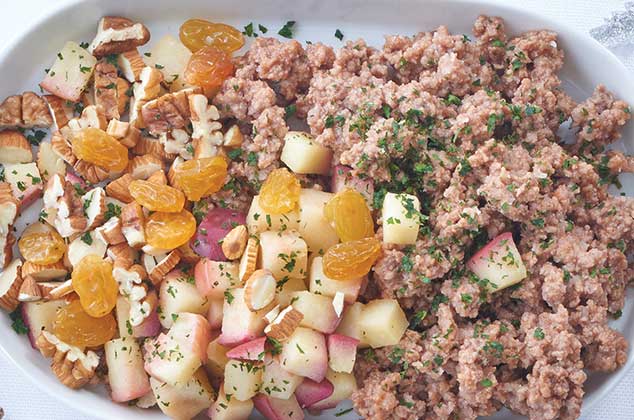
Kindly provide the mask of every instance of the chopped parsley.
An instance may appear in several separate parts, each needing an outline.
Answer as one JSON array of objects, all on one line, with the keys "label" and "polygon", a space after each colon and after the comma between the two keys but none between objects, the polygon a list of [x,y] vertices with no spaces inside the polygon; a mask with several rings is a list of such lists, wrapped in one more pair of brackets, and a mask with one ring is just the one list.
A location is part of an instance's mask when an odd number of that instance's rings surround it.
[{"label": "chopped parsley", "polygon": [[81,236],[81,241],[87,244],[88,245],[92,245],[93,241],[92,236],[91,238],[90,232],[87,232],[82,235]]},{"label": "chopped parsley", "polygon": [[539,340],[543,340],[545,338],[545,334],[542,329],[543,328],[537,327],[534,331],[533,337]]},{"label": "chopped parsley", "polygon": [[487,388],[492,386],[493,384],[493,382],[488,378],[484,378],[480,383],[483,387]]},{"label": "chopped parsley", "polygon": [[341,31],[340,29],[336,29],[335,33],[334,34],[335,38],[339,39],[341,42],[343,39],[344,35]]},{"label": "chopped parsley", "polygon": [[21,309],[17,309],[8,315],[12,321],[11,327],[17,334],[24,335],[28,334],[28,329],[22,317]]},{"label": "chopped parsley", "polygon": [[287,21],[283,26],[278,32],[279,35],[286,38],[290,38],[289,39],[293,37],[293,33],[292,30],[296,23],[295,21]]}]

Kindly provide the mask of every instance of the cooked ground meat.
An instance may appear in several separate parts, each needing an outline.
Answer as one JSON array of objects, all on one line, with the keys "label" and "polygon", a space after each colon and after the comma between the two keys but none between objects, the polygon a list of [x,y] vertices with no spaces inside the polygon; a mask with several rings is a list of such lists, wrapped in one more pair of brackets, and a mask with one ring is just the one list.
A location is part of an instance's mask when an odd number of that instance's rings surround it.
[{"label": "cooked ground meat", "polygon": [[[374,182],[374,208],[379,209],[385,192],[405,192],[419,196],[426,221],[414,246],[384,245],[383,254],[373,269],[364,297],[396,297],[411,318],[411,327],[397,346],[361,351],[355,371],[360,387],[352,398],[359,414],[368,419],[474,419],[505,407],[534,419],[570,419],[579,418],[587,371],[613,372],[625,363],[628,344],[622,335],[608,326],[608,318],[619,315],[634,269],[628,262],[634,242],[634,199],[609,195],[608,185],[618,183],[617,174],[634,170],[634,158],[605,148],[619,138],[619,129],[630,119],[630,108],[600,85],[588,99],[577,105],[562,89],[558,75],[565,53],[558,47],[556,34],[546,30],[528,32],[513,38],[507,35],[502,19],[482,16],[474,23],[475,38],[450,34],[446,27],[412,36],[388,36],[382,49],[371,48],[363,40],[349,41],[338,51],[321,44],[307,45],[258,37],[248,54],[237,59],[237,76],[226,81],[214,101],[225,118],[237,119],[246,138],[242,158],[233,161],[230,171],[237,183],[253,190],[276,167],[288,127],[285,107],[292,105],[296,116],[306,123],[318,142],[334,150],[334,164],[349,165],[353,177]],[[465,266],[467,259],[490,239],[505,231],[512,231],[529,275],[520,284],[491,294]],[[558,134],[562,128],[572,132],[573,142],[564,142]],[[327,188],[320,179],[308,177],[302,183]],[[226,200],[238,207],[244,204],[227,196]]]}]

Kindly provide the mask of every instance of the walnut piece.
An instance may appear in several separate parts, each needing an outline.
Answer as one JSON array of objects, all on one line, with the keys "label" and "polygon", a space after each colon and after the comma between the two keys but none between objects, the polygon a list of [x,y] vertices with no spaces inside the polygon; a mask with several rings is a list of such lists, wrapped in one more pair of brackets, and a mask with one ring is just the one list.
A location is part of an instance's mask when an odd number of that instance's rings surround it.
[{"label": "walnut piece", "polygon": [[157,136],[175,129],[185,129],[190,121],[191,114],[189,104],[189,96],[201,93],[199,88],[187,88],[182,90],[164,95],[148,102],[142,108],[142,118],[150,134]]},{"label": "walnut piece", "polygon": [[106,61],[99,61],[95,67],[94,80],[95,102],[97,106],[101,106],[104,111],[106,120],[118,119],[120,117],[118,107],[117,70],[115,66]]},{"label": "walnut piece", "polygon": [[46,331],[42,331],[36,342],[36,346],[40,351],[43,356],[52,359],[51,368],[62,384],[72,389],[78,389],[91,382],[95,375],[95,371],[99,363],[99,358],[97,354],[92,351],[83,352],[77,347],[69,345],[61,341],[54,335]]},{"label": "walnut piece", "polygon": [[16,95],[8,97],[0,104],[0,128],[21,128],[50,127],[53,123],[53,119],[47,103],[43,98],[33,92],[28,91],[20,95]]},{"label": "walnut piece", "polygon": [[98,25],[97,33],[88,49],[94,56],[99,58],[107,55],[123,53],[134,49],[139,46],[146,44],[150,38],[150,34],[147,28],[141,23],[136,23],[129,19],[123,17],[111,16],[105,16],[100,21]]}]

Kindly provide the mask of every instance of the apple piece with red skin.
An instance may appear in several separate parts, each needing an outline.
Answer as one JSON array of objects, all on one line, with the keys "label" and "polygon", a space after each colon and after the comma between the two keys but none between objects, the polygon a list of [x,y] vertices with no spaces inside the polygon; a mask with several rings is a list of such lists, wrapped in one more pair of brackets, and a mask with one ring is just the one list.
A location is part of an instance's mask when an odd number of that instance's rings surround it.
[{"label": "apple piece with red skin", "polygon": [[226,297],[224,302],[223,313],[222,332],[218,342],[223,345],[233,347],[255,339],[262,336],[266,325],[264,318],[268,308],[255,312],[251,312],[245,302],[244,297],[244,289],[240,288],[236,289],[231,289],[226,292]]},{"label": "apple piece with red skin", "polygon": [[73,102],[79,101],[82,93],[88,84],[93,72],[97,59],[85,49],[75,42],[69,41],[64,46],[61,51],[57,54],[57,58],[48,71],[45,78],[40,84],[41,88],[63,99]]},{"label": "apple piece with red skin", "polygon": [[211,299],[209,305],[209,309],[207,315],[207,319],[209,323],[212,330],[217,330],[221,329],[223,316],[224,298],[219,299]]},{"label": "apple piece with red skin", "polygon": [[213,261],[203,257],[196,265],[194,270],[194,274],[196,286],[201,295],[214,299],[222,299],[226,290],[232,288],[241,286],[238,274],[238,262]]},{"label": "apple piece with red skin", "polygon": [[264,394],[258,394],[252,399],[255,407],[267,420],[300,420],[304,419],[304,413],[294,395],[286,400],[273,398]]},{"label": "apple piece with red skin", "polygon": [[233,348],[227,352],[226,356],[231,359],[248,360],[255,361],[262,360],[265,353],[266,342],[267,338],[265,337],[260,337],[240,345]]},{"label": "apple piece with red skin", "polygon": [[321,333],[305,327],[298,327],[283,345],[280,357],[280,363],[285,370],[296,375],[310,378],[316,382],[321,382],[326,375],[328,368],[328,357],[325,337]]},{"label": "apple piece with red skin", "polygon": [[111,397],[114,402],[127,402],[141,397],[151,391],[148,375],[145,371],[143,357],[140,346],[135,339],[129,337],[111,340],[104,345],[104,349],[108,371],[108,381],[111,392]]},{"label": "apple piece with red skin", "polygon": [[79,176],[74,172],[68,169],[65,175],[65,180],[76,188],[86,191],[88,187],[87,186],[86,182]]},{"label": "apple piece with red skin", "polygon": [[347,188],[353,189],[362,194],[369,204],[373,204],[374,192],[374,181],[370,178],[361,179],[352,175],[352,170],[350,167],[342,165],[337,165],[332,169],[331,188],[331,192],[336,193],[342,191]]},{"label": "apple piece with red skin", "polygon": [[37,350],[36,341],[42,331],[52,331],[52,325],[59,309],[67,305],[67,301],[63,299],[46,301],[25,302],[21,304],[21,312],[24,322],[28,329],[28,337],[32,347]]},{"label": "apple piece with red skin", "polygon": [[155,378],[150,378],[150,384],[159,408],[170,418],[182,420],[188,420],[193,418],[202,411],[209,408],[216,395],[205,373],[204,369],[200,368],[188,379],[173,385],[162,382]]},{"label": "apple piece with red skin", "polygon": [[42,196],[43,190],[43,182],[38,168],[35,162],[28,163],[4,164],[4,175],[6,182],[10,184],[14,198],[19,201],[19,211],[22,212],[29,206]]},{"label": "apple piece with red skin", "polygon": [[253,410],[254,405],[252,400],[241,401],[236,398],[227,398],[224,389],[224,384],[219,389],[219,394],[216,401],[209,409],[207,413],[211,420],[248,420]]},{"label": "apple piece with red skin", "polygon": [[308,378],[305,378],[295,391],[295,395],[301,408],[305,408],[313,405],[330,397],[334,391],[334,386],[327,378],[318,383]]},{"label": "apple piece with red skin", "polygon": [[330,297],[314,294],[307,291],[300,291],[292,294],[291,302],[293,307],[304,315],[300,325],[311,328],[322,333],[329,334],[335,331],[340,321],[340,317],[336,313]]},{"label": "apple piece with red skin", "polygon": [[527,272],[518,250],[513,240],[512,233],[506,232],[497,236],[475,254],[471,258],[467,263],[467,268],[483,280],[487,280],[487,287],[490,292],[495,292],[516,284],[526,278]]},{"label": "apple piece with red skin", "polygon": [[353,392],[357,390],[357,384],[354,375],[346,373],[339,373],[328,370],[326,378],[334,387],[333,393],[325,399],[315,403],[307,408],[312,411],[319,411],[336,407],[341,402],[350,398]]},{"label": "apple piece with red skin", "polygon": [[152,290],[148,292],[148,293],[145,299],[146,302],[150,303],[151,309],[149,315],[137,326],[132,327],[133,332],[132,337],[139,338],[156,337],[159,333],[161,329],[161,325],[158,312],[158,297],[156,291]]},{"label": "apple piece with red skin", "polygon": [[192,249],[199,255],[214,261],[227,261],[221,246],[221,240],[224,239],[228,232],[238,225],[244,225],[246,221],[245,214],[228,209],[220,208],[214,208],[209,211],[198,227],[195,235],[191,242]]},{"label": "apple piece with red skin", "polygon": [[351,373],[354,367],[358,346],[360,341],[354,338],[339,334],[332,334],[327,337],[327,345],[329,357],[329,365],[330,369],[336,372]]},{"label": "apple piece with red skin", "polygon": [[180,313],[168,333],[163,333],[154,339],[145,342],[145,370],[153,377],[161,381],[173,385],[187,381],[206,359],[207,355],[207,348],[211,340],[210,330],[207,320],[199,314]]}]

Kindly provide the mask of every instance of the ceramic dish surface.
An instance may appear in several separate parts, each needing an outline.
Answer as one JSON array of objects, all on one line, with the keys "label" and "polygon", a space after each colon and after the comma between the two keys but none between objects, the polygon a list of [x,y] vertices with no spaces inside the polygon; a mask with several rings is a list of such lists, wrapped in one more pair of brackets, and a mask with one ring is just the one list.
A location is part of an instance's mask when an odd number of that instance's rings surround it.
[{"label": "ceramic dish surface", "polygon": [[[190,0],[162,0],[146,1],[88,0],[73,3],[44,17],[24,30],[24,34],[0,53],[0,69],[4,82],[0,88],[3,97],[25,90],[33,90],[42,79],[42,70],[51,65],[51,59],[66,40],[90,41],[94,35],[96,22],[104,15],[125,16],[144,23],[150,30],[154,41],[166,34],[177,35],[180,24],[188,18],[197,17],[242,27],[250,22],[260,23],[270,28],[280,28],[287,20],[297,21],[295,38],[301,41],[320,41],[338,48],[342,43],[332,35],[340,28],[348,39],[364,38],[369,44],[380,47],[386,34],[409,34],[436,29],[440,25],[446,25],[452,33],[471,34],[472,25],[479,14],[503,17],[510,35],[533,29],[549,29],[558,33],[560,46],[565,52],[565,64],[560,74],[567,92],[578,102],[588,97],[597,84],[603,84],[620,99],[634,105],[634,80],[618,59],[587,35],[578,33],[555,21],[548,20],[513,6],[490,3],[486,1],[450,0],[427,1],[403,0],[396,2],[385,0],[315,0],[301,1],[269,0],[216,1]],[[166,418],[157,410],[146,411],[113,403],[105,393],[88,389],[73,391],[60,384],[51,372],[48,361],[30,347],[28,340],[14,333],[8,316],[0,316],[0,348],[30,380],[55,398],[91,418],[112,419],[161,419]],[[628,363],[614,374],[591,374],[585,385],[584,413],[607,394],[634,363],[630,346]],[[634,294],[630,289],[621,319],[611,322],[612,326],[623,333],[631,344],[634,340]],[[622,140],[614,146],[634,154],[634,124],[630,123],[623,132]],[[352,406],[348,403],[314,418],[327,419],[356,419],[360,417],[353,412],[335,418],[335,413]],[[623,192],[630,196],[634,195],[634,178],[629,174],[621,177]],[[494,417],[500,419],[517,419],[522,418],[503,410]],[[19,234],[26,221],[33,221],[38,215],[28,213],[17,227]],[[254,411],[253,418],[261,418]]]}]

